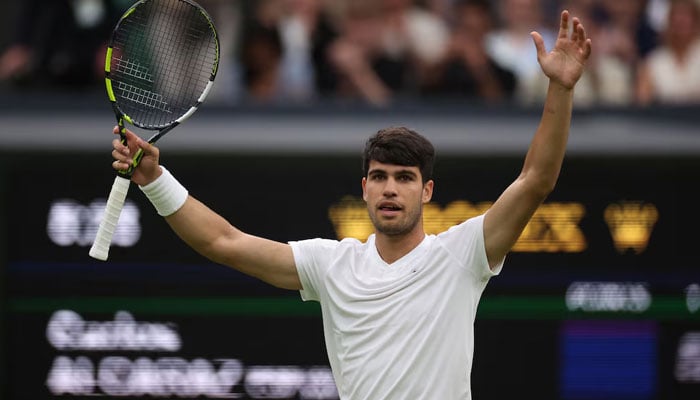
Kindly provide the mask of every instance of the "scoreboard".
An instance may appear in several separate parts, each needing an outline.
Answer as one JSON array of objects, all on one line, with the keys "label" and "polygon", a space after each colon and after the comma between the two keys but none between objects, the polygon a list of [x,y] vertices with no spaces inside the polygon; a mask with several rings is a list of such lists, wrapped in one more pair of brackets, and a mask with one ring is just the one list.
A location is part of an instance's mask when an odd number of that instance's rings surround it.
[{"label": "scoreboard", "polygon": [[[228,268],[212,264],[179,241],[140,192],[132,185],[107,263],[89,259],[88,254],[113,177],[108,155],[5,153],[0,159],[0,201],[3,224],[1,355],[0,397],[10,399],[91,398],[154,398],[329,399],[338,398],[326,357],[318,304],[302,302],[298,293],[273,288]],[[537,212],[506,261],[502,274],[490,280],[477,312],[472,388],[476,399],[511,398],[525,391],[543,399],[700,399],[700,258],[697,252],[698,203],[693,195],[700,178],[700,160],[696,157],[579,157],[567,157],[557,188]],[[161,160],[194,195],[245,232],[284,242],[317,237],[365,239],[372,229],[361,198],[361,163],[359,157],[221,154],[167,153]],[[425,229],[431,234],[483,212],[520,172],[522,157],[438,157],[434,200],[425,207]]]}]

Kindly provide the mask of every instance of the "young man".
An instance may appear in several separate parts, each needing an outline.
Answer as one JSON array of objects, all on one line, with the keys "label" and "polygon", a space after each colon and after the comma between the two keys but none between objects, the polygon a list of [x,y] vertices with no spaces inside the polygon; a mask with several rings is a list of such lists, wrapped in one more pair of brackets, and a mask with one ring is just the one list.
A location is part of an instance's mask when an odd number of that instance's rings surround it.
[{"label": "young man", "polygon": [[364,243],[350,238],[342,241],[315,239],[284,244],[249,235],[237,229],[191,196],[166,169],[158,164],[159,150],[128,132],[128,147],[114,140],[114,169],[125,169],[138,148],[142,148],[145,155],[131,180],[139,184],[157,210],[184,241],[206,257],[279,287],[300,291],[303,299],[320,301],[328,356],[341,399],[470,399],[470,375],[473,350],[473,324],[478,301],[490,277],[499,272],[505,257],[538,207],[554,188],[564,156],[571,116],[573,91],[591,51],[591,43],[578,19],[572,19],[573,33],[567,32],[571,16],[564,10],[556,47],[547,54],[541,35],[532,33],[540,64],[550,83],[542,119],[527,154],[521,174],[503,193],[485,214],[466,221],[438,235],[426,235],[423,229],[422,206],[431,200],[434,184],[431,178],[434,148],[425,138],[405,128],[391,128],[380,131],[368,140],[365,152],[365,175],[362,180],[363,196],[376,232]]}]

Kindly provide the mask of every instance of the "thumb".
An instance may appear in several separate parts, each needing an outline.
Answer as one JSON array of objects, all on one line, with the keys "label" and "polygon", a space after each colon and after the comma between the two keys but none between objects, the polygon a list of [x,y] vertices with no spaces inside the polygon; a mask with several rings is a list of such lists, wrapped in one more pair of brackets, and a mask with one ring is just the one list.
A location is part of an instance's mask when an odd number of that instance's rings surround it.
[{"label": "thumb", "polygon": [[538,61],[539,61],[546,56],[546,51],[544,42],[543,38],[538,32],[534,31],[530,33],[530,34],[533,40],[536,49]]}]

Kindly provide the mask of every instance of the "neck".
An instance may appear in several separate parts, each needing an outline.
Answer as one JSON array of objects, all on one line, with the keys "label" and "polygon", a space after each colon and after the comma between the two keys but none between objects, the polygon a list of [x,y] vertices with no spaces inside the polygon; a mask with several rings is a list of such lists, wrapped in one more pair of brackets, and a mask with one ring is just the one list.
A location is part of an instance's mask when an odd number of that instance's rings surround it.
[{"label": "neck", "polygon": [[380,232],[376,232],[375,243],[376,248],[380,256],[387,264],[391,264],[403,257],[418,246],[425,239],[425,233],[421,224],[410,232],[402,235],[387,235]]}]

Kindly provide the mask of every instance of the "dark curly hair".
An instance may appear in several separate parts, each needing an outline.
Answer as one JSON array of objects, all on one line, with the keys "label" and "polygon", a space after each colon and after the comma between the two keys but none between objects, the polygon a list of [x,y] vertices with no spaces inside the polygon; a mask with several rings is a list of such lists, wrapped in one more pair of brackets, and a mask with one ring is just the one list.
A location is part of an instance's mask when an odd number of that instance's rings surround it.
[{"label": "dark curly hair", "polygon": [[380,130],[369,138],[366,142],[363,154],[363,172],[365,176],[367,175],[370,161],[374,160],[381,163],[408,166],[414,166],[418,167],[421,173],[423,184],[432,178],[435,151],[431,142],[421,135],[414,131],[405,127],[390,127]]}]

